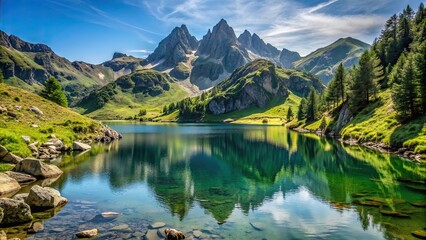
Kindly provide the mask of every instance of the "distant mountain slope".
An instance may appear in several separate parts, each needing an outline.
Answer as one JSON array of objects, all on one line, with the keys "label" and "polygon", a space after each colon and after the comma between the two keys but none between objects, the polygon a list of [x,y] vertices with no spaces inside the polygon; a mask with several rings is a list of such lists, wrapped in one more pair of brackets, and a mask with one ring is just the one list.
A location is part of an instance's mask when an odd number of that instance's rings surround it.
[{"label": "distant mountain slope", "polygon": [[245,65],[239,68],[227,79],[214,88],[212,91],[214,93],[206,107],[208,111],[214,114],[222,114],[247,108],[253,106],[261,108],[265,106],[275,98],[286,99],[291,91],[302,96],[306,96],[310,88],[314,87],[317,91],[322,92],[325,87],[315,76],[292,70],[277,67],[270,61],[259,59]]},{"label": "distant mountain slope", "polygon": [[242,44],[241,45],[251,52],[258,56],[253,56],[256,58],[263,57],[271,59],[278,59],[279,55],[280,55],[280,51],[269,43],[267,45],[255,32],[253,35],[247,30],[246,30],[238,37],[238,41]]},{"label": "distant mountain slope", "polygon": [[144,59],[126,55],[126,54],[115,52],[112,59],[101,64],[103,66],[111,69],[114,73],[114,79],[115,79],[124,75],[129,74],[139,69],[143,69],[142,64],[144,60]]},{"label": "distant mountain slope", "polygon": [[318,76],[323,82],[327,84],[331,80],[336,69],[339,63],[342,62],[346,68],[348,68],[357,63],[362,53],[370,48],[370,45],[359,40],[349,37],[345,38],[342,38],[331,44],[323,48],[317,50],[302,58],[294,63],[294,67],[300,70],[310,72]]},{"label": "distant mountain slope", "polygon": [[[34,44],[26,42],[13,35],[9,36],[0,30],[0,67],[6,79],[15,77],[30,85],[35,85],[35,89],[39,85],[43,84],[46,79],[50,76],[56,77],[61,83],[67,94],[67,96],[72,102],[79,97],[81,93],[95,89],[114,80],[113,73],[109,68],[103,66],[90,64],[82,62],[72,62],[55,54],[48,46],[41,44]],[[8,81],[12,83],[15,81]]]},{"label": "distant mountain slope", "polygon": [[115,81],[91,93],[77,103],[77,110],[91,117],[102,119],[121,119],[133,117],[139,114],[141,108],[149,110],[149,116],[154,116],[160,112],[163,105],[174,101],[178,101],[186,97],[187,93],[178,85],[176,81],[167,74],[151,69],[145,69],[141,70],[137,70],[133,73],[120,77]]}]

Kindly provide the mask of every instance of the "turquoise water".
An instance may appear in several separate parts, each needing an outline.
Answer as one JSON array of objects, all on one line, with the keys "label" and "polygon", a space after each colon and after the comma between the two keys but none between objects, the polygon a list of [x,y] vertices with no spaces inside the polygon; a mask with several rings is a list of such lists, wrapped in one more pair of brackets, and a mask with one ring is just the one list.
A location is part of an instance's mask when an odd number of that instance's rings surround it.
[{"label": "turquoise water", "polygon": [[[99,229],[101,239],[133,239],[142,238],[152,222],[164,222],[167,226],[181,230],[190,238],[196,238],[193,231],[200,230],[202,239],[414,239],[410,232],[426,228],[426,209],[410,204],[425,202],[424,184],[404,181],[400,179],[425,180],[426,167],[388,155],[357,147],[345,148],[338,142],[313,135],[303,135],[289,131],[280,126],[173,124],[155,124],[109,123],[111,127],[123,134],[123,140],[108,145],[95,147],[91,153],[64,158],[62,162],[57,163],[66,173],[52,185],[71,201],[60,210],[51,214],[51,218],[43,220],[44,231],[28,235],[24,230],[6,229],[9,234],[34,239],[66,239],[73,238],[75,232],[95,227]],[[92,219],[104,210],[122,213],[118,218],[110,222],[97,222]],[[393,211],[405,214],[406,218],[384,215],[380,210]],[[113,231],[112,227],[125,224],[126,231]],[[381,206],[365,206],[368,201],[379,202]],[[417,185],[420,190],[407,187]]]}]

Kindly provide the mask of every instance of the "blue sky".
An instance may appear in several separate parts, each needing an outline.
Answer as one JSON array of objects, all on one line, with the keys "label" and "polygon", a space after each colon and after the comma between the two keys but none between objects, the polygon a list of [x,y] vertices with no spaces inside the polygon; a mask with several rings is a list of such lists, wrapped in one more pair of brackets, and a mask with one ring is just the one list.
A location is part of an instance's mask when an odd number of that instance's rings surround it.
[{"label": "blue sky", "polygon": [[408,3],[416,10],[421,1],[416,0],[261,0],[113,0],[0,0],[0,29],[30,42],[47,44],[59,55],[72,60],[80,60],[92,63],[100,63],[109,59],[115,51],[142,57],[154,50],[160,40],[167,36],[175,26],[186,24],[190,32],[199,39],[222,18],[226,19],[238,35],[246,29],[259,35],[266,41],[280,49],[284,47],[305,55],[318,48],[329,44],[341,37],[351,36],[369,43],[378,35],[385,21],[393,14],[400,12]]}]

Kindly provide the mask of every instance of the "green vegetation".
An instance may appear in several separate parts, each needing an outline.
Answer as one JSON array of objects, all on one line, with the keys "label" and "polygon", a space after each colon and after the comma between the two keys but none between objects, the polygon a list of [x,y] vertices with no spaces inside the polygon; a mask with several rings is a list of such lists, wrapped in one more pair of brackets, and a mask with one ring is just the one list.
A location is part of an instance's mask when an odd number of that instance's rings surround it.
[{"label": "green vegetation", "polygon": [[321,83],[320,80],[311,74],[299,72],[295,70],[284,69],[276,66],[267,60],[257,60],[235,70],[231,77],[222,82],[211,90],[197,97],[187,98],[179,102],[169,104],[163,107],[163,116],[154,120],[164,121],[164,119],[171,120],[169,114],[177,115],[176,121],[233,122],[256,123],[262,123],[262,119],[269,119],[267,123],[282,124],[286,118],[293,118],[293,113],[292,108],[296,110],[300,100],[300,96],[306,96],[311,88],[322,91],[324,87]]},{"label": "green vegetation", "polygon": [[[13,118],[4,113],[0,115],[0,144],[4,146],[10,151],[18,155],[25,157],[31,155],[31,153],[21,136],[30,136],[32,141],[37,141],[40,143],[47,141],[49,135],[53,133],[67,145],[70,146],[74,140],[94,137],[101,128],[101,124],[95,121],[56,104],[37,95],[15,87],[9,86],[5,84],[0,84],[0,105],[17,114],[17,118]],[[35,106],[43,112],[43,116],[39,116],[30,110],[30,106]],[[15,97],[19,97],[20,101],[19,103],[15,101]],[[22,109],[15,108],[18,104]]]},{"label": "green vegetation", "polygon": [[0,69],[0,83],[3,83],[4,81],[4,77],[2,72]]},{"label": "green vegetation", "polygon": [[53,77],[50,77],[45,83],[44,88],[41,93],[41,96],[58,104],[64,107],[68,107],[68,102],[66,98],[65,93],[62,88],[61,85],[57,79]]},{"label": "green vegetation", "polygon": [[[326,92],[325,101],[320,101],[324,114],[332,120],[326,123],[329,131],[334,131],[339,113],[348,106],[354,118],[344,125],[342,129],[337,129],[344,139],[354,139],[360,142],[381,142],[393,147],[405,147],[413,150],[417,153],[426,153],[426,89],[425,85],[426,81],[425,67],[426,57],[426,12],[422,3],[416,14],[408,5],[399,16],[394,15],[386,23],[385,28],[373,45],[372,49],[363,53],[357,66],[346,72],[340,67]],[[300,127],[312,130],[312,126],[322,128],[324,122],[310,120],[303,104],[298,113],[298,122],[292,123],[292,127]]]},{"label": "green vegetation", "polygon": [[320,79],[327,83],[333,78],[333,73],[337,70],[339,65],[343,64],[344,67],[348,68],[355,64],[358,60],[364,51],[371,47],[367,44],[358,40],[349,37],[340,39],[328,46],[319,49],[313,52],[307,56],[302,58],[298,61],[293,64],[298,69],[310,72],[317,75]]},{"label": "green vegetation", "polygon": [[[186,91],[181,88],[175,81],[166,74],[153,70],[139,70],[134,73],[121,77],[114,82],[107,85],[93,92],[83,99],[77,105],[76,110],[90,117],[98,119],[110,119],[114,120],[125,119],[136,119],[143,116],[143,119],[152,119],[160,115],[163,110],[163,106],[168,103],[183,99],[188,95]],[[145,110],[145,114],[141,115],[141,109]]]}]

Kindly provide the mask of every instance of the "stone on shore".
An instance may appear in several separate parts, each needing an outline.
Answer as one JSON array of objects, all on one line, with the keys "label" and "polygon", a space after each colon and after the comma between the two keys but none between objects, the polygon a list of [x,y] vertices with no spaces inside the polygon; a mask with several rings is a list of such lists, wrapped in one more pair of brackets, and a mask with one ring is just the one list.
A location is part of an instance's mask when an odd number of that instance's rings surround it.
[{"label": "stone on shore", "polygon": [[89,230],[86,230],[76,233],[76,237],[79,238],[92,238],[98,235],[98,229],[93,229]]},{"label": "stone on shore", "polygon": [[25,202],[28,197],[29,194],[27,193],[20,193],[22,194],[17,194],[12,197],[12,199],[20,201]]},{"label": "stone on shore", "polygon": [[32,182],[37,180],[36,178],[31,175],[23,173],[11,171],[8,171],[4,173],[14,179],[19,183],[27,183]]},{"label": "stone on shore", "polygon": [[151,223],[149,227],[152,229],[156,229],[164,227],[166,224],[163,222],[156,222],[152,224]]},{"label": "stone on shore", "polygon": [[10,177],[6,174],[4,173],[0,173],[0,196],[2,196],[8,194],[12,194],[16,192],[21,188],[18,182],[14,179]]},{"label": "stone on shore", "polygon": [[73,144],[73,150],[76,151],[83,151],[90,150],[91,148],[91,146],[87,144],[76,141]]},{"label": "stone on shore", "polygon": [[62,205],[68,202],[68,200],[60,195],[59,191],[49,187],[41,187],[37,185],[34,185],[31,189],[25,202],[32,208],[39,209],[47,209],[54,208],[58,206]]},{"label": "stone on shore", "polygon": [[31,214],[31,210],[29,205],[21,201],[6,198],[2,198],[1,200],[0,198],[0,208],[2,208],[4,212],[4,216],[1,222],[0,221],[0,225],[12,225],[24,223],[31,221],[34,218]]},{"label": "stone on shore", "polygon": [[176,230],[177,229],[166,228],[164,231],[166,235],[167,239],[172,240],[181,240],[185,239],[185,235],[180,231]]},{"label": "stone on shore", "polygon": [[25,173],[29,174],[37,178],[38,179],[43,179],[52,177],[56,177],[62,174],[63,172],[56,166],[48,164],[46,164],[39,160],[38,159],[26,158],[17,164],[13,170],[13,171]]},{"label": "stone on shore", "polygon": [[4,147],[0,145],[0,161],[8,163],[16,164],[22,160],[23,159],[19,157],[10,152]]}]

